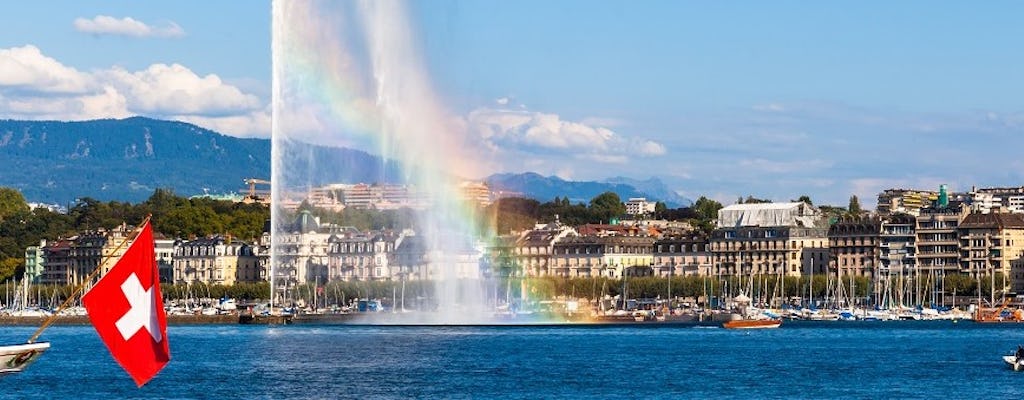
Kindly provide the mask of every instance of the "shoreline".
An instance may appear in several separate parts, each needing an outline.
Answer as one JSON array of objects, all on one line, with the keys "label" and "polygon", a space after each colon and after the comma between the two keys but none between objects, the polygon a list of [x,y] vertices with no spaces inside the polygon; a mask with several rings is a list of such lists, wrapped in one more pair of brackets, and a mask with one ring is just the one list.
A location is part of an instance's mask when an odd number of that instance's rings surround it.
[{"label": "shoreline", "polygon": [[[269,316],[242,314],[207,315],[167,315],[167,323],[171,326],[207,325],[333,325],[356,326],[545,326],[642,326],[647,327],[666,326],[720,326],[723,321],[685,319],[662,321],[603,320],[499,319],[474,323],[433,323],[425,320],[394,318],[390,315],[356,314],[306,314],[282,316]],[[913,325],[917,323],[934,324],[945,322],[952,326],[962,323],[983,326],[1012,326],[1024,323],[1015,321],[981,322],[970,319],[954,320],[909,320],[887,321],[829,321],[795,320],[783,319],[783,326],[799,325],[872,326],[896,323],[903,325]],[[47,317],[27,316],[8,316],[0,316],[0,327],[4,326],[39,327]],[[86,315],[62,316],[53,321],[52,326],[83,326],[92,324]]]},{"label": "shoreline", "polygon": [[[223,315],[167,315],[167,321],[168,325],[195,325],[218,324],[239,324],[239,315],[225,314]],[[0,316],[0,326],[41,326],[48,317],[38,316],[11,316]],[[53,321],[52,326],[61,325],[92,325],[87,315],[71,315],[69,316],[60,316]]]}]

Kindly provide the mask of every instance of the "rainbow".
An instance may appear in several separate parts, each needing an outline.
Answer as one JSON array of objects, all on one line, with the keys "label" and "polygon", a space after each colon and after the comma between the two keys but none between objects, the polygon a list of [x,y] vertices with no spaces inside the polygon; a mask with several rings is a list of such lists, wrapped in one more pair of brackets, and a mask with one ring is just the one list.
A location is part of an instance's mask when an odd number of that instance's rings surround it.
[{"label": "rainbow", "polygon": [[[295,142],[358,148],[398,162],[403,166],[403,180],[426,193],[432,205],[421,222],[428,232],[424,236],[433,251],[444,253],[451,240],[438,236],[452,235],[481,240],[474,208],[464,203],[460,191],[460,177],[480,177],[486,169],[480,155],[484,154],[469,136],[464,122],[447,110],[441,98],[435,93],[421,58],[404,4],[397,1],[328,2],[275,0],[273,4],[272,35],[272,110],[273,199],[279,205],[284,188],[298,188],[316,179],[288,176],[286,167],[309,156],[291,150]],[[340,166],[324,165],[320,168],[336,168]]]}]

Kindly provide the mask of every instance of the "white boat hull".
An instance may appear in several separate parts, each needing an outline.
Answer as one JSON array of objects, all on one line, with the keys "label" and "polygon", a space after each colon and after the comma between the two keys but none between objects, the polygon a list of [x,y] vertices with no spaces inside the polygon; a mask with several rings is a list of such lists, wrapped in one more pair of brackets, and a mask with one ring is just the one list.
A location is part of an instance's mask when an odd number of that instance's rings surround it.
[{"label": "white boat hull", "polygon": [[1007,355],[1008,356],[1003,356],[1003,360],[1009,367],[1015,371],[1019,371],[1024,370],[1024,360],[1018,361],[1015,356]]},{"label": "white boat hull", "polygon": [[0,374],[16,373],[22,371],[33,362],[44,352],[50,347],[49,342],[40,342],[36,343],[29,343],[14,345],[6,345],[0,346]]}]

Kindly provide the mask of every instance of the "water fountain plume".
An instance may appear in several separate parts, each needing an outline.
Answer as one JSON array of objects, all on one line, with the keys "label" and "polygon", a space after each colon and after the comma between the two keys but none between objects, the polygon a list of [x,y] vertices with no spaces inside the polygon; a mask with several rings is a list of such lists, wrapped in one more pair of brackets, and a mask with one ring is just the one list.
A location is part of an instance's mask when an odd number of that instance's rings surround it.
[{"label": "water fountain plume", "polygon": [[[326,183],[314,172],[339,167],[330,160],[319,160],[310,155],[306,143],[360,148],[402,165],[401,176],[380,176],[380,181],[402,181],[423,194],[428,208],[420,214],[416,233],[426,253],[427,275],[436,282],[435,294],[438,310],[425,320],[420,315],[412,322],[454,324],[485,322],[487,316],[479,267],[481,235],[471,209],[460,195],[459,177],[483,175],[464,126],[446,108],[433,89],[417,46],[405,5],[399,1],[319,2],[321,1],[273,1],[273,157],[272,265],[275,293],[286,294],[288,286],[303,281],[302,270],[314,260],[298,266],[284,255],[286,247],[296,248],[302,244],[284,243],[279,238],[294,234],[285,205],[294,203],[313,187]],[[300,168],[295,165],[303,162],[316,164]],[[310,171],[305,177],[295,171]]]}]

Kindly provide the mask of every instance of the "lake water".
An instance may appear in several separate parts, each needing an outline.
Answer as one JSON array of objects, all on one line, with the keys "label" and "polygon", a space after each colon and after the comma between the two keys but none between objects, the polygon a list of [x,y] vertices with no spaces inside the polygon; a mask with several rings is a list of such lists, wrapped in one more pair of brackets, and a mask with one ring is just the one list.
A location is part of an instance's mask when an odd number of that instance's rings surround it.
[{"label": "lake water", "polygon": [[[90,326],[58,326],[49,328],[43,338],[53,345],[26,373],[4,377],[1,398],[148,398],[251,399],[360,398],[820,398],[1024,398],[1024,373],[1015,373],[1004,366],[999,356],[1012,352],[1024,339],[1024,325],[989,325],[943,322],[785,323],[781,329],[750,331],[688,326],[493,327],[258,326],[218,325],[169,327],[173,361],[153,380],[140,390],[111,358]],[[23,342],[34,329],[4,326],[0,331],[0,343]]]}]

